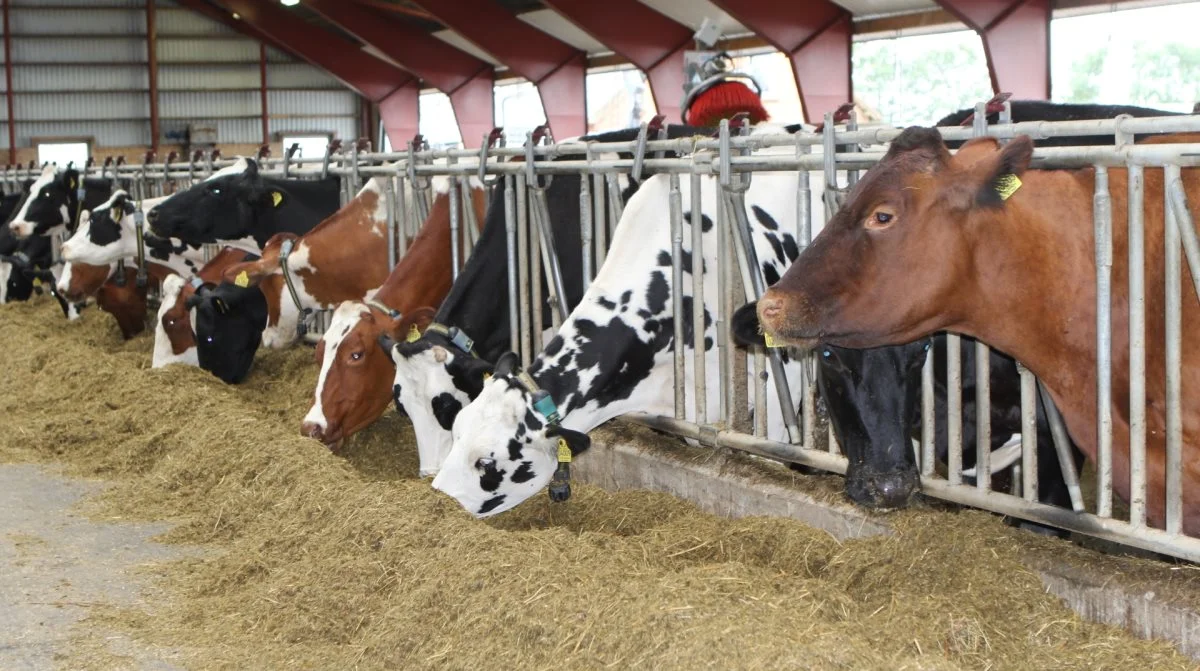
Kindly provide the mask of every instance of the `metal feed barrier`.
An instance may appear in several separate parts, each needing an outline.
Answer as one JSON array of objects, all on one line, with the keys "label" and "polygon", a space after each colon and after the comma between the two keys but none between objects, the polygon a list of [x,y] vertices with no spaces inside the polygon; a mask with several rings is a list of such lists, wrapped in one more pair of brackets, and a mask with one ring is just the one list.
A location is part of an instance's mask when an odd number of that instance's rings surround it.
[{"label": "metal feed barrier", "polygon": [[[794,403],[775,351],[747,353],[732,346],[728,323],[734,310],[766,288],[750,239],[742,193],[757,172],[798,171],[795,236],[802,250],[812,239],[810,171],[824,172],[826,218],[830,217],[858,172],[877,164],[900,129],[881,127],[856,129],[853,118],[840,127],[827,114],[823,131],[746,137],[723,122],[718,137],[656,140],[643,131],[635,141],[612,143],[543,143],[531,133],[523,147],[494,146],[487,138],[481,150],[427,150],[418,139],[405,152],[375,153],[332,146],[324,157],[264,161],[263,174],[299,179],[335,174],[343,180],[343,203],[371,176],[385,176],[389,216],[389,260],[394,266],[430,211],[432,177],[448,178],[451,199],[454,276],[468,257],[475,239],[475,224],[461,225],[470,215],[468,180],[477,176],[489,189],[503,178],[513,348],[527,365],[542,347],[543,310],[548,310],[555,330],[566,317],[563,272],[580,272],[585,289],[605,260],[608,244],[622,213],[619,176],[668,173],[674,314],[683,313],[683,208],[679,187],[684,175],[690,180],[693,216],[699,217],[701,180],[715,177],[719,189],[716,330],[720,369],[718,389],[707,389],[702,345],[694,359],[693,420],[686,419],[686,390],[677,383],[674,416],[630,415],[630,419],[707,446],[740,450],[763,457],[845,474],[846,463],[831,432],[816,432],[815,355],[806,354],[799,408]],[[1099,411],[1096,501],[1086,512],[1062,420],[1032,374],[1020,364],[1022,419],[1020,475],[1011,494],[991,490],[991,437],[987,346],[976,344],[977,474],[975,485],[963,483],[961,365],[959,336],[948,336],[948,456],[944,475],[938,473],[934,452],[933,357],[927,359],[922,375],[922,426],[918,460],[924,494],[1193,561],[1200,561],[1200,539],[1182,534],[1182,435],[1180,386],[1182,245],[1193,278],[1200,278],[1200,243],[1180,180],[1180,168],[1200,166],[1200,143],[1132,145],[1134,134],[1200,131],[1200,116],[1009,124],[1006,108],[998,125],[986,125],[986,104],[979,104],[973,128],[940,128],[947,141],[988,134],[1002,141],[1023,134],[1036,138],[1113,135],[1113,146],[1041,148],[1034,151],[1034,166],[1095,167],[1094,219],[1096,232]],[[1144,279],[1143,172],[1146,167],[1165,168],[1167,282],[1166,529],[1146,525]],[[1111,200],[1106,176],[1109,166],[1129,169],[1130,245],[1131,487],[1128,516],[1114,516],[1113,496],[1111,389]],[[579,268],[561,268],[554,249],[545,191],[555,175],[579,175],[582,263]],[[1038,501],[1036,399],[1043,398],[1075,510],[1044,505]],[[231,161],[209,159],[199,171],[190,164],[117,165],[88,171],[131,182],[201,179]],[[746,419],[749,400],[762,409],[770,392],[763,373],[770,364],[789,437],[787,442],[767,440],[765,412]],[[702,255],[692,255],[692,296],[703,301]],[[673,358],[676,380],[682,380],[688,363],[681,348]],[[5,170],[5,188],[30,174],[28,170]],[[695,310],[692,337],[703,339],[703,311]],[[753,155],[753,149],[790,146],[790,154]],[[718,415],[707,416],[707,397],[718,393]],[[683,320],[674,320],[676,342],[684,342]],[[692,249],[701,247],[701,227],[693,226]],[[755,372],[753,389],[747,389],[745,370]],[[608,158],[619,152],[632,158]]]}]

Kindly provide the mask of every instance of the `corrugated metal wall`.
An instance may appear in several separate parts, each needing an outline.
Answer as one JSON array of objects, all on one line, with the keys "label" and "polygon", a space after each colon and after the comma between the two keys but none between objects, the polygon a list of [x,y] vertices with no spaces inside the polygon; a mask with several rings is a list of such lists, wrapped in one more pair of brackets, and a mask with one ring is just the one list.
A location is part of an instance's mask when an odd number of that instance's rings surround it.
[{"label": "corrugated metal wall", "polygon": [[[11,39],[16,147],[33,147],[33,140],[91,137],[95,148],[150,146],[151,137],[145,0],[39,0],[10,4]],[[224,25],[165,0],[155,2],[158,34],[160,145],[182,145],[189,124],[199,123],[218,127],[218,145],[262,143],[260,44]],[[344,140],[359,136],[359,97],[324,72],[274,49],[267,49],[268,126],[273,142],[281,132],[329,132]],[[8,118],[0,124],[0,148],[8,149]],[[0,76],[0,93],[7,90]]]}]

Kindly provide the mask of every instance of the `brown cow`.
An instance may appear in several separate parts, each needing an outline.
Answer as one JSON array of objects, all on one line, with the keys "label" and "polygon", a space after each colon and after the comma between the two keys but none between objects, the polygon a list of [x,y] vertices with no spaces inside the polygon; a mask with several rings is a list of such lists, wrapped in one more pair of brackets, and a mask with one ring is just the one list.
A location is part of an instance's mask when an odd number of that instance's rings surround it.
[{"label": "brown cow", "polygon": [[[188,280],[173,273],[162,282],[162,300],[156,320],[155,342],[152,367],[159,368],[175,362],[195,366],[199,365],[191,313],[185,304],[195,291]],[[199,270],[196,276],[207,283],[219,284],[224,271],[233,264],[242,262],[248,254],[244,250],[226,246]]]},{"label": "brown cow", "polygon": [[[293,246],[288,259],[288,266],[301,307],[315,310],[333,309],[343,301],[367,299],[383,285],[389,274],[386,241],[387,207],[383,193],[384,177],[371,178],[350,202],[303,236],[288,233],[276,234],[266,243],[260,260],[236,265],[226,270],[225,281],[233,283],[239,281],[260,286],[268,299],[268,321],[262,337],[264,346],[279,348],[292,345],[297,339],[297,323],[301,315],[284,282],[280,262],[280,251],[285,242],[290,240]],[[477,221],[482,221],[486,204],[486,194],[478,180],[472,180],[471,193]],[[449,226],[449,201],[447,193],[439,193],[431,209],[431,216]]]},{"label": "brown cow", "polygon": [[[317,348],[317,356],[321,366],[315,393],[315,402],[302,422],[301,432],[335,449],[346,438],[378,419],[388,407],[396,370],[390,356],[378,347],[376,338],[385,333],[398,341],[409,332],[418,309],[439,305],[449,291],[452,281],[448,198],[442,194],[434,202],[429,216],[407,252],[368,303],[346,301],[338,307]],[[485,219],[485,198],[481,188],[472,191],[477,223],[481,228]],[[394,320],[381,306],[397,311],[402,317]],[[432,320],[432,313],[425,322],[416,324],[420,330]]]},{"label": "brown cow", "polygon": [[118,283],[116,264],[99,266],[88,264],[67,262],[57,284],[58,292],[69,302],[75,304],[94,296],[99,308],[115,317],[123,337],[127,340],[144,331],[146,326],[147,298],[147,288],[160,286],[163,279],[174,271],[160,264],[147,264],[147,286],[139,288],[136,283],[137,267],[129,264],[124,270],[124,283]]},{"label": "brown cow", "polygon": [[[864,176],[840,211],[757,306],[761,324],[776,340],[806,348],[816,342],[858,348],[906,343],[943,329],[972,336],[1014,356],[1040,377],[1061,410],[1073,440],[1093,461],[1097,457],[1096,287],[1092,206],[1095,170],[1027,170],[1034,145],[1023,135],[1001,147],[994,139],[973,139],[952,157],[934,129],[909,128],[894,141],[883,161]],[[1145,169],[1146,342],[1147,510],[1150,525],[1164,525],[1165,383],[1164,364],[1163,183],[1162,169]],[[1115,492],[1129,500],[1129,318],[1126,169],[1109,169],[1113,227],[1112,305],[1113,475]],[[1200,535],[1200,407],[1193,402],[1183,405],[1184,464],[1183,483],[1185,533]],[[1200,333],[1200,305],[1189,276],[1183,279],[1182,398],[1195,400],[1200,392],[1200,351],[1194,334]],[[1200,170],[1184,169],[1182,178],[1192,203],[1200,202]],[[1155,140],[1198,142],[1200,136],[1190,135]]]}]

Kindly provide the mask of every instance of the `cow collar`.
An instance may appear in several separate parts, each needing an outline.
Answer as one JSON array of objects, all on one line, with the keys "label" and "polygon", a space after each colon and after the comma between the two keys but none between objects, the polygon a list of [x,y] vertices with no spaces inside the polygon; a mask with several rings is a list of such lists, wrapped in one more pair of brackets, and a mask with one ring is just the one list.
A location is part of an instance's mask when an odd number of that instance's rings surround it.
[{"label": "cow collar", "polygon": [[[138,288],[145,288],[148,276],[145,252],[145,243],[143,226],[145,216],[139,200],[136,206],[126,200],[121,210],[122,217],[126,214],[131,214],[134,218],[134,228],[136,244],[136,252],[137,270],[135,283]],[[123,258],[118,261],[116,273],[116,284],[123,287],[125,283],[124,273],[125,269],[125,263]],[[120,227],[120,222],[116,221],[117,226]],[[82,202],[82,195],[79,200]],[[81,186],[80,193],[83,191]]]},{"label": "cow collar", "polygon": [[[463,331],[457,327],[447,327],[439,323],[433,322],[426,327],[426,332],[432,332],[446,337],[452,344],[463,352],[475,358],[479,358],[473,347],[474,341]],[[531,378],[529,383],[533,384]]]},{"label": "cow collar", "polygon": [[395,320],[400,319],[402,315],[401,311],[395,309],[387,306],[373,299],[367,299],[363,302],[368,306],[381,311],[388,315],[390,319]]},{"label": "cow collar", "polygon": [[299,313],[296,330],[298,338],[303,338],[307,332],[306,319],[313,310],[303,306],[298,296],[288,264],[288,259],[294,248],[295,244],[294,239],[283,240],[279,254],[279,261],[282,274],[290,296]]},{"label": "cow collar", "polygon": [[[572,460],[572,454],[570,448],[565,439],[560,436],[557,442],[557,466],[548,488],[549,498],[554,502],[564,502],[568,500],[571,494],[570,483],[570,464]],[[523,371],[516,376],[517,382],[529,392],[534,400],[533,405],[536,410],[545,417],[549,427],[560,426],[561,418],[556,405],[549,393],[539,387],[527,371]]]}]

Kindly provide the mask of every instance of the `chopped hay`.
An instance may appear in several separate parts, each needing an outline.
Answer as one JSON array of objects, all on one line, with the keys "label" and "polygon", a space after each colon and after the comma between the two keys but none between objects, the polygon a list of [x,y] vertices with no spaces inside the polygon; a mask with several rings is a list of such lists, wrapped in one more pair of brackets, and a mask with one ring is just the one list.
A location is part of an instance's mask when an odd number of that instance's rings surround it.
[{"label": "chopped hay", "polygon": [[[166,539],[216,550],[159,568],[165,605],[155,613],[106,607],[89,618],[85,639],[120,631],[149,646],[175,650],[189,668],[562,668],[1063,669],[1183,669],[1195,666],[1166,643],[1141,641],[1113,627],[1085,623],[1044,591],[1038,576],[1021,562],[1022,536],[990,514],[972,511],[898,515],[896,535],[842,543],[791,519],[719,519],[668,495],[643,492],[610,493],[579,484],[570,503],[552,507],[543,495],[488,523],[475,520],[417,476],[412,431],[394,412],[351,441],[342,457],[299,435],[299,419],[309,404],[316,373],[309,349],[261,353],[247,384],[232,388],[196,368],[149,369],[149,335],[122,344],[111,319],[94,313],[67,325],[52,303],[0,307],[0,335],[6,346],[7,375],[0,381],[0,459],[59,462],[76,475],[103,477],[114,484],[97,499],[99,514],[175,521]],[[83,642],[70,664],[93,669],[120,664],[111,657],[77,657],[96,647]]]}]

